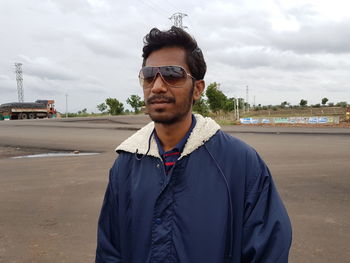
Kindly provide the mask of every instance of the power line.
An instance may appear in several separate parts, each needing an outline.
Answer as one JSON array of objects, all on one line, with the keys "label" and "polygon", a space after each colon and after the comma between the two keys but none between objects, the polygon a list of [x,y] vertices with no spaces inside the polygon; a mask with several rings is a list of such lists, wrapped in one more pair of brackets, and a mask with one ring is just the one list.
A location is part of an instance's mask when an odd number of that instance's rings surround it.
[{"label": "power line", "polygon": [[163,16],[165,16],[165,15],[164,13],[160,11],[156,8],[147,2],[142,0],[139,0],[139,1],[149,8],[153,11],[154,11]]},{"label": "power line", "polygon": [[165,1],[173,8],[175,9],[173,10],[179,10],[179,8],[175,6],[170,2],[172,1],[164,0]]},{"label": "power line", "polygon": [[164,12],[165,13],[171,13],[167,10],[163,9],[163,7],[162,7],[157,3],[150,0],[147,0],[147,2],[152,4],[160,9],[160,11]]}]

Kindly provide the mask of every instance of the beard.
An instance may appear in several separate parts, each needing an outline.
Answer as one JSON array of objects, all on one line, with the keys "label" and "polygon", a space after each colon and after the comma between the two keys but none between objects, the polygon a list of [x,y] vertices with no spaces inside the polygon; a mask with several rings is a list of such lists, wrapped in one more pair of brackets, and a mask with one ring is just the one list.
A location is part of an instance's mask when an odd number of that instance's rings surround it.
[{"label": "beard", "polygon": [[[192,108],[193,100],[194,86],[192,86],[191,90],[190,90],[188,95],[188,100],[185,100],[182,104],[177,106],[176,110],[178,110],[176,112],[167,116],[166,114],[162,117],[162,113],[166,111],[165,109],[157,109],[155,110],[156,114],[153,114],[153,113],[149,111],[148,113],[152,121],[156,123],[168,125],[174,124],[179,122],[183,120],[188,114],[191,110]],[[167,102],[167,103],[171,103],[176,104],[176,99],[174,98],[167,97],[163,95],[155,95],[146,100],[146,104],[147,106],[156,100],[163,100]]]}]

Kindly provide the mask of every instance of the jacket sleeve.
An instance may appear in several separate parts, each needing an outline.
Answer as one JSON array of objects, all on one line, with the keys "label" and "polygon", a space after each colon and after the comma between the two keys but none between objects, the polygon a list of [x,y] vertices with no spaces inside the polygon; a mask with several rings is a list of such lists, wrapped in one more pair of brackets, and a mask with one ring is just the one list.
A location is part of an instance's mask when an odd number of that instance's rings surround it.
[{"label": "jacket sleeve", "polygon": [[278,193],[268,169],[262,160],[258,156],[259,172],[249,183],[248,187],[249,191],[246,193],[245,204],[242,257],[242,262],[271,263],[284,263],[288,262],[288,256],[292,238],[291,224],[286,210]]},{"label": "jacket sleeve", "polygon": [[120,235],[118,213],[118,200],[116,191],[115,187],[116,183],[112,181],[112,176],[114,172],[116,164],[110,171],[109,182],[106,191],[100,215],[98,223],[97,243],[96,256],[95,263],[117,263],[121,262],[120,241]]}]

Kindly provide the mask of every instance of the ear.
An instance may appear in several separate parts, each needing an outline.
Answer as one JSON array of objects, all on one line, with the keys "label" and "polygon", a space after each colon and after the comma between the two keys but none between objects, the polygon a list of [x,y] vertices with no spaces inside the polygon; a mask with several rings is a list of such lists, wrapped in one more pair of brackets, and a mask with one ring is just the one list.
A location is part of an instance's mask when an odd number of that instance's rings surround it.
[{"label": "ear", "polygon": [[193,96],[193,100],[195,101],[200,99],[201,95],[203,92],[205,88],[205,81],[203,80],[196,80],[195,82]]}]

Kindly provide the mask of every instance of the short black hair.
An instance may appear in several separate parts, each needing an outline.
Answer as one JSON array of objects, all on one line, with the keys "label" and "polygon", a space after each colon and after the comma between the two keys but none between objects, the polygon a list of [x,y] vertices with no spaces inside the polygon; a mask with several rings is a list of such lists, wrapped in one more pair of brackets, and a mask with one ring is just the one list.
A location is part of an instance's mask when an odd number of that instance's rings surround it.
[{"label": "short black hair", "polygon": [[186,53],[186,62],[190,70],[191,75],[197,80],[201,80],[204,78],[206,71],[206,63],[203,54],[201,50],[198,46],[196,40],[184,30],[178,27],[172,26],[170,30],[165,31],[161,31],[157,28],[151,29],[149,33],[144,37],[144,44],[142,58],[143,56],[143,66],[145,66],[148,56],[153,52],[157,50],[161,49],[165,47],[179,47],[184,49]]}]

